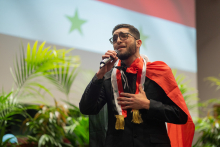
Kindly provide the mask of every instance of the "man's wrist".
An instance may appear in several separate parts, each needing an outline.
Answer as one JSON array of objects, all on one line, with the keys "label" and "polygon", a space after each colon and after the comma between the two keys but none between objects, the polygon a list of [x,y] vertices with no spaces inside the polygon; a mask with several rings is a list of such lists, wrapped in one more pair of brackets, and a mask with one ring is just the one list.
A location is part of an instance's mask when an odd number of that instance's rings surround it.
[{"label": "man's wrist", "polygon": [[150,106],[150,100],[147,99],[146,103],[144,107],[145,109],[149,110]]},{"label": "man's wrist", "polygon": [[97,79],[99,78],[95,75],[97,74],[95,74],[92,80],[92,83],[96,85],[98,85],[102,83],[103,83],[104,78],[100,79]]},{"label": "man's wrist", "polygon": [[99,72],[98,73],[97,71],[96,76],[98,79],[102,79],[104,76],[104,74]]}]

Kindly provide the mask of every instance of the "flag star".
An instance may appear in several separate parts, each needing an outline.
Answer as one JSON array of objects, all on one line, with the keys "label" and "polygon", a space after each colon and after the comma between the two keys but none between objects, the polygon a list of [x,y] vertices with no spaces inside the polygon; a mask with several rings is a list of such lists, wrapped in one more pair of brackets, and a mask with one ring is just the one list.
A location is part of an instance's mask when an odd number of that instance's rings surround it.
[{"label": "flag star", "polygon": [[86,20],[80,19],[78,15],[78,11],[76,9],[74,16],[70,17],[72,16],[66,16],[69,20],[71,23],[71,27],[69,33],[70,33],[75,30],[78,30],[82,36],[83,34],[81,28],[81,27],[85,22],[86,24]]},{"label": "flag star", "polygon": [[141,26],[139,30],[140,30],[140,38],[142,41],[142,45],[146,50],[146,43],[145,45],[146,39],[150,38],[149,37],[143,34],[143,31]]}]

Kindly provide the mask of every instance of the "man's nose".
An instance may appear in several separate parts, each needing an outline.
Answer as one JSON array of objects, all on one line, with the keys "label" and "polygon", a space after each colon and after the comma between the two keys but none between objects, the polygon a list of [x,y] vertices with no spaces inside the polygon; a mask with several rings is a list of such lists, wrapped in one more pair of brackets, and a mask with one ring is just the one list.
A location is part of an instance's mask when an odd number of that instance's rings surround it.
[{"label": "man's nose", "polygon": [[121,43],[122,41],[120,37],[118,35],[117,40],[117,44]]}]

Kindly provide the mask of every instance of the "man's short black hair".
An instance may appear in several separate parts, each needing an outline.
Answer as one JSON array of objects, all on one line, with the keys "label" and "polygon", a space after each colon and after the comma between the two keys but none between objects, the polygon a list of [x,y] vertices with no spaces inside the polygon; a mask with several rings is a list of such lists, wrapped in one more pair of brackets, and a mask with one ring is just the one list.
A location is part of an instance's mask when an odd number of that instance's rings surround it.
[{"label": "man's short black hair", "polygon": [[133,25],[127,24],[119,24],[115,26],[112,32],[112,34],[117,30],[121,28],[129,28],[129,32],[133,35],[134,35],[136,39],[140,39],[140,34],[137,28],[136,29]]}]

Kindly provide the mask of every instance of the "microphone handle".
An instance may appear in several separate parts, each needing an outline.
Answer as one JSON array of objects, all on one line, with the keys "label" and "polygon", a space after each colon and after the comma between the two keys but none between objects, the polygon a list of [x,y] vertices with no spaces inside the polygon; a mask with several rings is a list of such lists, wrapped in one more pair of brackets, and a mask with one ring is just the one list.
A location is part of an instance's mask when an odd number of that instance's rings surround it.
[{"label": "microphone handle", "polygon": [[[109,61],[113,60],[113,58],[111,56],[108,58],[103,59],[100,63],[100,69],[106,65]],[[118,54],[118,53],[117,49],[115,52]],[[117,56],[117,55],[116,54],[116,56]]]},{"label": "microphone handle", "polygon": [[108,58],[103,59],[100,63],[100,69],[105,66],[108,62],[112,60],[113,58],[111,56]]}]

